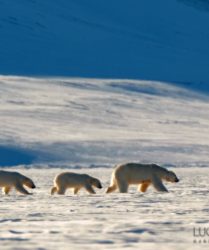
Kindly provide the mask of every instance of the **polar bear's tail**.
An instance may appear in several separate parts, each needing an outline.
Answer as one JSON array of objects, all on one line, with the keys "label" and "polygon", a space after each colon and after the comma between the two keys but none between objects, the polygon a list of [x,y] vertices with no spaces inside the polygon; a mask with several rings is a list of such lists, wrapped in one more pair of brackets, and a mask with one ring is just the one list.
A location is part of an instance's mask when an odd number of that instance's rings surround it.
[{"label": "polar bear's tail", "polygon": [[106,192],[106,193],[110,193],[116,190],[117,188],[117,181],[115,177],[115,173],[113,171],[111,178],[111,183]]},{"label": "polar bear's tail", "polygon": [[53,195],[56,191],[57,193],[57,187],[53,186],[55,187],[52,187],[51,191],[51,195]]}]

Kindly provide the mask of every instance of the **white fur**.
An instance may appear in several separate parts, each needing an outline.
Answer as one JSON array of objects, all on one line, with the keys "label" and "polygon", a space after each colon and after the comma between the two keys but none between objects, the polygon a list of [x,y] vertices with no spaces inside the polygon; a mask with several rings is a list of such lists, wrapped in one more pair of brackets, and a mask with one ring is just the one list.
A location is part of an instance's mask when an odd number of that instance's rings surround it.
[{"label": "white fur", "polygon": [[92,186],[94,186],[98,188],[102,188],[101,184],[99,180],[86,174],[80,174],[69,172],[65,172],[56,176],[54,180],[54,187],[52,187],[51,192],[51,194],[54,194],[56,192],[59,194],[65,194],[67,188],[73,188],[74,190],[74,194],[77,194],[78,192],[81,188],[85,188],[89,193],[94,194],[95,194],[95,192]]},{"label": "white fur", "polygon": [[14,188],[19,192],[23,194],[31,194],[22,186],[24,185],[30,188],[35,188],[35,186],[32,180],[29,178],[17,172],[12,172],[0,170],[0,187],[2,187],[5,194],[9,194],[9,193],[13,187]]},{"label": "white fur", "polygon": [[127,163],[125,164],[121,164],[117,166],[116,167],[112,174],[111,183],[106,192],[109,193],[114,191],[118,188],[121,193],[126,193],[128,190],[129,185],[133,184],[138,185],[140,185],[138,189],[143,192],[146,192],[147,188],[152,184],[157,191],[166,192],[167,192],[167,188],[163,185],[162,180],[168,181],[171,182],[178,182],[178,178],[176,176],[173,172],[159,166],[155,164],[147,164],[131,163]]}]

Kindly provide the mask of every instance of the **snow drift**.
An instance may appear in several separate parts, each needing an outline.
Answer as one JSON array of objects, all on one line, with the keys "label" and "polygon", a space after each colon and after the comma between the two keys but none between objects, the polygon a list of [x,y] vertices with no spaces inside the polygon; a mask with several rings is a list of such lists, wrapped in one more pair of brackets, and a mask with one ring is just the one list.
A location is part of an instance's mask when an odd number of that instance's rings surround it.
[{"label": "snow drift", "polygon": [[0,76],[0,154],[0,166],[6,166],[37,163],[47,165],[43,167],[55,165],[66,166],[112,165],[119,162],[130,161],[153,162],[166,165],[189,166],[206,166],[209,161],[209,131],[208,113],[209,107],[208,96],[166,83],[145,81],[89,79],[73,78],[42,78],[12,77]]}]

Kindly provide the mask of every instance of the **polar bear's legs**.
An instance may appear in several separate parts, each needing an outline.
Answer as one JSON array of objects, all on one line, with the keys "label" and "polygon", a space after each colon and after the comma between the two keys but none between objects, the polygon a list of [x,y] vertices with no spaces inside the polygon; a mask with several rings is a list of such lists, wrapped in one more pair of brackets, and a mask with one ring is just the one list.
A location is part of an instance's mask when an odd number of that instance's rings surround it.
[{"label": "polar bear's legs", "polygon": [[66,187],[62,186],[58,186],[57,189],[57,193],[61,195],[64,195],[66,191]]},{"label": "polar bear's legs", "polygon": [[148,182],[144,183],[143,182],[140,186],[139,184],[138,190],[142,192],[146,192],[148,188],[150,185],[150,183]]},{"label": "polar bear's legs", "polygon": [[57,187],[53,186],[55,187],[52,187],[51,191],[51,195],[53,195],[56,191],[57,193]]},{"label": "polar bear's legs", "polygon": [[76,189],[75,187],[73,191],[75,195],[76,194],[79,192],[80,188],[77,187]]},{"label": "polar bear's legs", "polygon": [[118,188],[121,194],[122,193],[126,193],[128,190],[128,184],[126,180],[119,178],[121,177],[115,176],[113,173],[111,181],[111,185],[108,188],[106,192],[106,193],[110,193],[114,191]]},{"label": "polar bear's legs", "polygon": [[117,189],[117,185],[115,183],[110,186],[108,188],[106,192],[106,193],[110,193],[116,190]]},{"label": "polar bear's legs", "polygon": [[115,177],[114,172],[111,177],[111,183],[106,192],[106,193],[110,193],[115,191],[118,187],[116,178]]},{"label": "polar bear's legs", "polygon": [[27,195],[31,194],[20,184],[17,184],[15,187],[16,190],[23,194]]},{"label": "polar bear's legs", "polygon": [[91,185],[89,184],[87,184],[84,186],[87,191],[91,194],[95,194],[95,192]]},{"label": "polar bear's legs", "polygon": [[4,194],[8,195],[11,189],[11,187],[7,186],[2,188],[4,189],[3,190]]},{"label": "polar bear's legs", "polygon": [[57,194],[64,195],[66,191],[66,188],[63,186],[57,186],[59,187],[53,186],[55,187],[52,187],[51,191],[51,195],[52,195],[57,192]]},{"label": "polar bear's legs", "polygon": [[168,191],[164,185],[163,184],[161,180],[162,179],[160,179],[156,176],[154,175],[152,178],[152,183],[154,187],[157,191],[164,192],[168,192]]},{"label": "polar bear's legs", "polygon": [[120,193],[127,193],[128,191],[128,185],[127,181],[123,180],[117,180],[117,182]]}]

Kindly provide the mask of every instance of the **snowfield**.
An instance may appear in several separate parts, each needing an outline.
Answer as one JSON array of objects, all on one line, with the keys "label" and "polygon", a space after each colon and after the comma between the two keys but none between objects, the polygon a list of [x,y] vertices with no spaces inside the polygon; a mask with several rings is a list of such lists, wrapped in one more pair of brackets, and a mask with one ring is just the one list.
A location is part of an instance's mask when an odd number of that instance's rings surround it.
[{"label": "snowfield", "polygon": [[[209,153],[209,121],[208,117],[209,103],[208,96],[200,92],[195,92],[170,83],[145,81],[72,78],[37,78],[0,76],[0,166],[5,169],[18,171],[32,178],[37,186],[32,196],[24,196],[13,193],[9,196],[0,195],[0,239],[1,249],[40,249],[133,249],[197,249],[208,248],[209,236],[201,237],[194,236],[193,230],[209,228],[208,212],[209,202],[207,198],[209,187]],[[117,163],[131,161],[150,163],[154,162],[175,171],[180,180],[177,184],[165,183],[170,192],[166,194],[157,193],[151,188],[144,194],[136,192],[136,187],[131,188],[128,194],[113,193],[106,196],[105,190],[109,184],[113,166]],[[82,192],[75,196],[68,192],[66,196],[50,196],[50,189],[55,175],[66,169],[80,173],[85,172],[101,179],[104,188],[93,195]]]},{"label": "snowfield", "polygon": [[[203,0],[108,0],[26,0],[16,1],[0,0],[0,169],[19,172],[33,179],[37,186],[32,195],[26,196],[18,194],[13,190],[9,196],[0,195],[0,250],[99,250],[114,249],[167,250],[208,249],[209,243],[209,100],[209,76],[208,72],[209,58],[209,1]],[[155,163],[174,171],[180,180],[179,184],[165,183],[170,193],[161,194],[150,187],[146,193],[137,193],[137,187],[131,187],[128,194],[113,193],[105,194],[114,165],[125,162]],[[90,195],[84,191],[74,196],[70,191],[64,196],[50,195],[54,177],[59,173],[66,170],[93,175],[102,181],[103,189],[97,191],[97,195]]]},{"label": "snowfield", "polygon": [[144,81],[65,78],[29,78],[0,76],[0,150],[4,156],[0,161],[0,165],[6,166],[11,165],[37,163],[45,163],[54,165],[58,162],[64,166],[66,162],[72,166],[107,165],[129,161],[154,162],[165,165],[188,166],[207,166],[209,159],[209,124],[208,115],[209,105],[208,96],[200,93],[167,83]]},{"label": "snowfield", "polygon": [[[49,194],[53,179],[56,174],[63,170],[57,168],[53,169],[24,169],[20,168],[18,171],[33,178],[38,187],[34,191],[32,196],[17,195],[14,191],[10,196],[1,196],[0,202],[1,206],[0,210],[1,214],[0,223],[0,239],[1,249],[17,249],[21,250],[32,249],[49,249],[53,250],[58,249],[120,249],[167,249],[171,250],[186,249],[208,249],[209,237],[195,237],[192,229],[202,227],[209,227],[208,212],[209,202],[207,198],[208,192],[208,186],[209,172],[208,168],[177,168],[175,170],[180,179],[179,184],[166,184],[170,192],[166,194],[156,193],[152,187],[144,194],[136,192],[136,187],[130,188],[129,194],[120,194],[116,192],[111,194],[105,194],[105,190],[109,183],[110,175],[112,170],[107,168],[86,169],[85,172],[101,179],[103,183],[104,189],[98,190],[96,195],[90,195],[81,190],[79,194],[75,196],[69,190],[65,196],[52,196]],[[84,170],[75,170],[79,173],[83,172]],[[202,242],[203,238],[207,243]],[[194,243],[195,240],[199,242]]]}]

